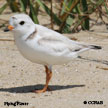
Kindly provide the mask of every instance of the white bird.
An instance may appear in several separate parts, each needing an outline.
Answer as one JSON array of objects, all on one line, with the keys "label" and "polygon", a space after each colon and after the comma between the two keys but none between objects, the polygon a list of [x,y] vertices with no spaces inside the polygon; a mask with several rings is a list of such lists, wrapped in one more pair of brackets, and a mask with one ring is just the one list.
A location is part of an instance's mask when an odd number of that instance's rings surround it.
[{"label": "white bird", "polygon": [[72,61],[72,59],[77,57],[78,55],[79,54],[90,49],[101,49],[101,46],[89,45],[81,43],[71,40],[68,38],[57,32],[40,25],[34,23],[28,15],[24,14],[17,14],[13,16],[10,19],[8,28],[4,30],[5,32],[8,31],[12,31],[14,35],[15,41],[16,44],[19,50],[24,57],[32,62],[44,65],[45,66],[46,78],[46,83],[43,89],[41,90],[37,90],[33,91],[36,93],[40,93],[45,92],[48,88],[48,84],[52,76],[52,65],[57,65],[67,63],[70,61]]}]

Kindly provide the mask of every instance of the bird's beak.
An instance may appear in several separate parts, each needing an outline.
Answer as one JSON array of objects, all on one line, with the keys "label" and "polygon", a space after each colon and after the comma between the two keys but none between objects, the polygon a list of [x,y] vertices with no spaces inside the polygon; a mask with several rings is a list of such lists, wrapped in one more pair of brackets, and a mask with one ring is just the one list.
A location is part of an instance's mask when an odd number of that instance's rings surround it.
[{"label": "bird's beak", "polygon": [[13,30],[15,28],[11,25],[10,25],[4,29],[4,32],[7,32]]}]

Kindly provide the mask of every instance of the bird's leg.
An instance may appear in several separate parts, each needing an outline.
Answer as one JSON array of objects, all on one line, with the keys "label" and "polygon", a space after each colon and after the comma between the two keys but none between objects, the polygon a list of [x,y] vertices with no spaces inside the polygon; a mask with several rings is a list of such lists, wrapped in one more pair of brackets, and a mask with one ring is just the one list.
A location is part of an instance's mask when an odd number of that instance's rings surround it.
[{"label": "bird's leg", "polygon": [[47,67],[46,65],[45,68],[46,72],[45,70],[46,74],[46,80],[47,90],[50,91],[52,90],[48,87],[48,85],[50,80],[52,76],[52,70]]},{"label": "bird's leg", "polygon": [[46,83],[43,89],[41,90],[36,90],[33,92],[38,93],[42,93],[45,92],[48,88],[49,90],[48,85],[50,80],[52,76],[52,71],[47,67],[49,66],[45,66],[46,78]]}]

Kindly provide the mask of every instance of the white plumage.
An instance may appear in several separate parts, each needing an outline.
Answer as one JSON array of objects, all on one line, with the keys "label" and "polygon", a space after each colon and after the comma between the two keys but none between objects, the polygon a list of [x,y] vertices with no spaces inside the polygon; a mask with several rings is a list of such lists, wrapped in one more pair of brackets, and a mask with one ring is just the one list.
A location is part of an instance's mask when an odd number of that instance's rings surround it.
[{"label": "white plumage", "polygon": [[[36,63],[42,64],[46,66],[46,74],[49,68],[50,74],[51,72],[51,65],[61,64],[66,63],[72,60],[72,59],[77,57],[81,52],[91,49],[101,49],[101,47],[99,46],[88,45],[74,41],[71,40],[59,33],[57,33],[57,32],[40,25],[36,24],[34,24],[30,17],[28,15],[22,14],[19,14],[15,15],[10,18],[10,24],[12,29],[13,26],[12,32],[14,33],[15,41],[16,44],[19,50],[24,57],[29,60]],[[44,91],[46,91],[47,88],[44,87]]]}]

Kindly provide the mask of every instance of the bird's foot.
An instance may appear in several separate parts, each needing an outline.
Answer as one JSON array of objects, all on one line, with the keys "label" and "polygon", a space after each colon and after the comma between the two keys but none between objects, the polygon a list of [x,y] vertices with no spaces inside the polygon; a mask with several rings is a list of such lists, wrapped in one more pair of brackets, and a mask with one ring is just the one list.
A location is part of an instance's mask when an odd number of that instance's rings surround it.
[{"label": "bird's foot", "polygon": [[51,88],[48,87],[49,88],[45,89],[47,88],[39,90],[34,90],[31,92],[38,93],[43,93],[47,91],[48,89],[48,91],[52,91]]},{"label": "bird's foot", "polygon": [[49,86],[47,89],[48,91],[52,91],[52,90]]},{"label": "bird's foot", "polygon": [[31,92],[38,93],[43,93],[47,90],[41,89],[43,90],[35,90]]}]

